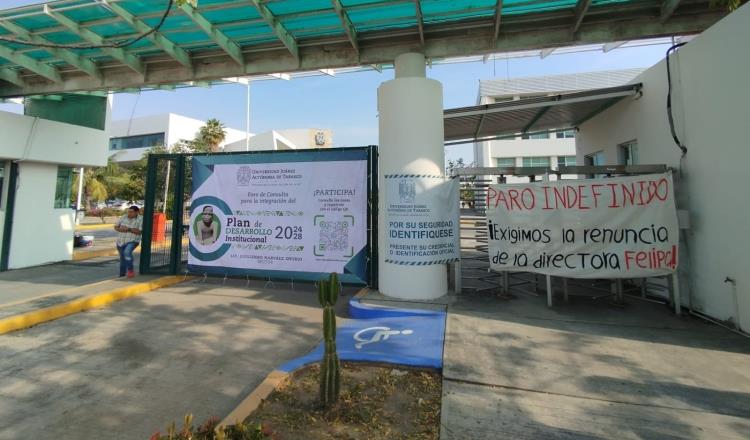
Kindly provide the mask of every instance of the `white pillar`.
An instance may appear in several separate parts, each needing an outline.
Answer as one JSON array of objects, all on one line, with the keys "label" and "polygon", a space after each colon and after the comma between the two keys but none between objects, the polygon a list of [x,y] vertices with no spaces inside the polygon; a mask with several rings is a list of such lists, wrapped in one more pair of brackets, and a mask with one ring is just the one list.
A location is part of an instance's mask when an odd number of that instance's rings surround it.
[{"label": "white pillar", "polygon": [[251,79],[247,78],[246,89],[246,151],[250,151],[250,113],[251,107],[250,92],[251,94],[250,87],[250,80]]},{"label": "white pillar", "polygon": [[397,57],[395,61],[395,79],[384,83],[378,88],[379,136],[379,230],[379,289],[384,295],[403,299],[433,299],[444,295],[448,292],[447,265],[443,264],[424,266],[405,266],[384,262],[388,254],[387,245],[385,214],[388,203],[384,174],[414,174],[445,175],[442,86],[440,82],[425,78],[425,55],[414,53],[407,53]]}]

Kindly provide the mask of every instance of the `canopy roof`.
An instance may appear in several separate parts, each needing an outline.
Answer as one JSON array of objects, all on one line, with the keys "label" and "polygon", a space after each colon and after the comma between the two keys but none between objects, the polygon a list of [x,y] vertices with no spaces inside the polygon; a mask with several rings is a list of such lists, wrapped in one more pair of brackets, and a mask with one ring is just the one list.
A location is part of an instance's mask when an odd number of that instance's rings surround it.
[{"label": "canopy roof", "polygon": [[[162,28],[128,47],[79,49],[34,47],[0,40],[0,97],[75,91],[110,90],[252,75],[358,66],[379,66],[408,51],[418,51],[433,59],[527,49],[554,48],[574,44],[603,43],[701,32],[725,14],[723,9],[710,7],[708,1],[675,0],[198,0],[198,6],[174,6]],[[96,46],[132,39],[157,25],[169,1],[165,0],[62,0],[0,12],[0,36],[42,44],[87,44]]]},{"label": "canopy roof", "polygon": [[531,132],[554,130],[563,130],[575,128],[595,115],[626,97],[637,95],[642,87],[641,83],[622,86],[592,90],[581,92],[540,97],[526,98],[512,101],[444,110],[445,141],[449,144],[464,143],[501,138]]}]

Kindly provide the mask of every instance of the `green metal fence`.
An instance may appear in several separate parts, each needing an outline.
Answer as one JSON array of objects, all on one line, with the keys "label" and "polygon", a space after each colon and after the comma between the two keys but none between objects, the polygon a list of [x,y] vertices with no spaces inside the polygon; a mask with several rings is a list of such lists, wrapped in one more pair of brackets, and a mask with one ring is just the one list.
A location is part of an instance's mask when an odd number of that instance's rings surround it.
[{"label": "green metal fence", "polygon": [[[298,154],[301,150],[277,151],[183,154],[149,154],[143,215],[143,234],[140,261],[140,274],[187,274],[189,219],[190,200],[192,187],[192,157],[198,155],[216,154],[229,155],[266,154],[270,153],[291,156]],[[357,147],[366,150],[368,158],[367,233],[368,264],[367,266],[368,286],[377,287],[377,232],[378,181],[377,156],[377,146]],[[344,149],[320,149],[315,151],[327,152],[338,151]]]}]

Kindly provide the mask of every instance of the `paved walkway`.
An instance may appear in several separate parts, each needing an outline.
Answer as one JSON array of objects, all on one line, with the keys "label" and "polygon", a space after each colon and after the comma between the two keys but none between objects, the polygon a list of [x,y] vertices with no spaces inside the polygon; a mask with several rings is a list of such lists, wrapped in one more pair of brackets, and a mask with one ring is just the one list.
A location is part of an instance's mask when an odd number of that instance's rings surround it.
[{"label": "paved walkway", "polygon": [[[58,263],[35,267],[8,271],[0,273],[0,319],[38,309],[55,305],[85,296],[108,291],[132,284],[151,280],[159,277],[139,275],[131,279],[118,278],[119,260],[114,257],[100,257],[82,261]],[[136,267],[138,262],[136,255]]]},{"label": "paved walkway", "polygon": [[468,295],[449,306],[445,351],[441,439],[450,439],[745,439],[750,438],[750,340],[692,317],[676,317],[664,306],[632,299],[622,308],[611,305],[605,300],[594,301],[578,297],[548,310],[544,298],[524,296],[508,300]]},{"label": "paved walkway", "polygon": [[[266,288],[265,283],[210,280],[206,283],[194,281],[163,289],[117,303],[107,308],[74,315],[29,329],[0,336],[0,439],[48,438],[77,440],[97,438],[144,440],[173,420],[179,422],[186,413],[193,413],[198,422],[212,415],[223,417],[272,370],[286,361],[305,354],[320,338],[322,316],[312,285],[277,283]],[[348,302],[349,296],[342,296],[341,301]]]}]

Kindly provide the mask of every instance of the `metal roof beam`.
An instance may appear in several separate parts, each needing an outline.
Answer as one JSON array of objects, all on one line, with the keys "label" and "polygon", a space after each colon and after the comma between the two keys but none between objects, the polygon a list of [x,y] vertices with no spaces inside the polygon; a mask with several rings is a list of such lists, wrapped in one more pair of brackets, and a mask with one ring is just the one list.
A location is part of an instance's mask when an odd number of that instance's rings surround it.
[{"label": "metal roof beam", "polygon": [[54,82],[58,83],[63,82],[60,73],[53,67],[47,64],[38,61],[28,55],[18,54],[6,46],[0,45],[0,57],[4,58],[35,73],[44,77]]},{"label": "metal roof beam", "polygon": [[499,36],[499,32],[501,23],[502,10],[503,4],[503,0],[497,0],[495,9],[494,26],[494,36],[493,43],[498,40]]},{"label": "metal roof beam", "polygon": [[[44,13],[65,27],[78,36],[83,40],[95,45],[101,45],[106,44],[104,38],[97,34],[83,27],[78,23],[59,12],[57,12],[50,8],[48,4],[44,4],[43,9]],[[129,53],[125,50],[121,48],[104,48],[103,51],[124,64],[141,75],[145,75],[145,67],[139,58]]]},{"label": "metal roof beam", "polygon": [[356,52],[359,53],[359,46],[357,40],[357,33],[355,28],[347,14],[345,9],[339,0],[331,0],[334,9],[336,13],[339,17],[341,21],[348,38]]},{"label": "metal roof beam", "polygon": [[523,128],[521,132],[525,134],[526,133],[533,127],[533,125],[537,123],[551,107],[552,106],[548,106],[540,109],[524,128],[523,126]]},{"label": "metal roof beam", "polygon": [[236,62],[245,69],[245,62],[239,45],[228,37],[212,23],[203,16],[195,7],[188,3],[184,3],[180,8],[188,17],[222,49]]},{"label": "metal roof beam", "polygon": [[660,22],[664,23],[669,19],[680,4],[681,0],[664,0],[661,6]]},{"label": "metal roof beam", "polygon": [[4,68],[0,70],[0,79],[1,79],[15,85],[23,88],[26,84],[17,72],[10,69]]},{"label": "metal roof beam", "polygon": [[[575,36],[570,29],[570,10],[551,15],[559,18],[560,26],[548,29],[540,29],[537,23],[527,18],[503,17],[503,27],[509,29],[499,40],[492,42],[493,31],[491,18],[463,23],[435,24],[426,35],[424,52],[427,57],[435,59],[563,46],[596,42],[627,41],[638,39],[697,33],[701,32],[726,15],[724,11],[712,10],[697,14],[677,14],[664,24],[659,22],[658,17],[638,15],[624,22],[599,20],[585,21]],[[218,48],[193,54],[193,60],[206,59],[210,62],[196,62],[193,72],[175,62],[149,64],[148,84],[163,84],[213,80],[227,77],[265,74],[279,72],[313,71],[319,69],[379,65],[390,66],[395,56],[413,50],[416,44],[413,28],[360,34],[360,55],[356,57],[344,35],[306,40],[304,46],[305,55],[298,64],[285,50],[269,44],[242,47],[245,54],[254,60],[243,68]],[[3,82],[0,86],[0,97],[104,89],[122,89],[141,86],[144,82],[143,78],[133,73],[115,69],[102,69],[105,76],[105,85],[96,84],[83,75],[67,76],[63,85],[41,82],[30,82],[23,88]],[[618,18],[633,16],[625,13],[618,14]],[[537,17],[550,17],[546,12]],[[456,31],[469,28],[468,32]]]},{"label": "metal roof beam", "polygon": [[[170,56],[184,66],[192,69],[192,62],[189,54],[184,50],[157,31],[152,33],[147,37],[152,43]],[[101,0],[102,3],[114,13],[120,17],[139,33],[151,32],[152,28],[136,16],[125,9],[120,4],[106,0]]]},{"label": "metal roof beam", "polygon": [[276,35],[286,47],[295,59],[299,60],[299,49],[296,41],[279,20],[261,0],[249,0],[255,7],[266,22],[274,31]]},{"label": "metal roof beam", "polygon": [[593,91],[581,92],[564,95],[556,95],[548,97],[530,98],[520,101],[511,101],[495,104],[488,104],[464,108],[450,109],[444,111],[444,119],[482,115],[492,113],[499,113],[519,110],[540,108],[571,104],[581,102],[588,102],[596,100],[616,100],[623,97],[636,95],[639,91],[642,85],[639,83]]},{"label": "metal roof beam", "polygon": [[[44,48],[44,50],[69,64],[79,70],[84,72],[97,79],[101,79],[102,75],[96,63],[87,58],[82,57],[70,50],[54,48]],[[49,44],[52,42],[37,35],[31,33],[22,27],[8,20],[0,20],[0,26],[20,38],[33,43],[44,44]]]},{"label": "metal roof beam", "polygon": [[420,40],[421,45],[423,46],[425,45],[424,32],[423,17],[420,0],[415,0],[415,5],[417,22]]},{"label": "metal roof beam", "polygon": [[573,34],[577,33],[580,27],[583,20],[584,16],[588,10],[593,0],[578,0],[575,9],[575,21],[572,30]]}]

